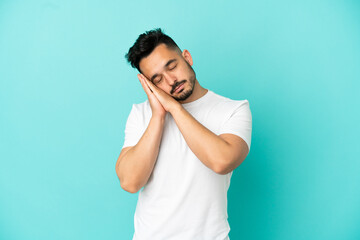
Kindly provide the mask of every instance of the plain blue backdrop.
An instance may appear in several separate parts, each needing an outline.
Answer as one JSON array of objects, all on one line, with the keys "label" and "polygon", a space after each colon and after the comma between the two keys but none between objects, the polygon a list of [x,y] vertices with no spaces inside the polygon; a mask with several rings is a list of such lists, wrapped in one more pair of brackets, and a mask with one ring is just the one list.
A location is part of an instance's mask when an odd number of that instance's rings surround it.
[{"label": "plain blue backdrop", "polygon": [[126,61],[124,56],[139,34],[159,26],[177,42],[181,49],[188,49],[192,55],[198,80],[202,86],[231,99],[248,99],[253,117],[252,148],[247,158],[234,172],[228,195],[228,207],[231,239],[270,240],[360,240],[360,149],[359,145],[360,35],[360,5],[358,1],[344,0],[287,1],[283,0],[225,1],[114,1],[0,0],[0,239],[9,240],[88,239],[131,239],[133,232],[133,218],[138,194],[131,194],[122,190],[115,172],[115,164],[123,143],[125,123],[132,104],[145,101],[146,97],[136,76],[137,72]]}]

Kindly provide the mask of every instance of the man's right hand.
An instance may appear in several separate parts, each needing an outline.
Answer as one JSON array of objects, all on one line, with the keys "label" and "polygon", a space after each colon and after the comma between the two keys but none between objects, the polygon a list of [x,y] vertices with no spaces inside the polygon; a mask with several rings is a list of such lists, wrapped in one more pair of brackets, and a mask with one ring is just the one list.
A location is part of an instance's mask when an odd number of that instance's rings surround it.
[{"label": "man's right hand", "polygon": [[157,98],[144,81],[146,81],[142,78],[141,74],[138,74],[137,76],[149,100],[152,111],[152,116],[155,117],[153,116],[157,117],[158,116],[164,118],[166,114],[166,111],[162,105]]},{"label": "man's right hand", "polygon": [[152,112],[152,116],[147,127],[142,136],[136,145],[123,148],[117,160],[115,168],[118,178],[119,178],[121,187],[125,190],[131,193],[136,193],[147,183],[154,168],[158,155],[164,126],[166,111],[158,100],[155,95],[141,78],[140,73],[138,77],[143,88],[148,97]]}]

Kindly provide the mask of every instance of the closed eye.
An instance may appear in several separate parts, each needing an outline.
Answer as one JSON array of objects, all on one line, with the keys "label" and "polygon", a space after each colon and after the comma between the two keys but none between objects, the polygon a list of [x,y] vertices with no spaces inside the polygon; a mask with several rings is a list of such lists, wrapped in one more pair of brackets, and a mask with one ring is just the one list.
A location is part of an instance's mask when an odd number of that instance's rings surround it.
[{"label": "closed eye", "polygon": [[171,70],[175,69],[177,65],[173,66],[175,67],[169,68]]},{"label": "closed eye", "polygon": [[154,82],[156,84],[160,83],[162,79],[162,76],[161,78],[155,79]]}]

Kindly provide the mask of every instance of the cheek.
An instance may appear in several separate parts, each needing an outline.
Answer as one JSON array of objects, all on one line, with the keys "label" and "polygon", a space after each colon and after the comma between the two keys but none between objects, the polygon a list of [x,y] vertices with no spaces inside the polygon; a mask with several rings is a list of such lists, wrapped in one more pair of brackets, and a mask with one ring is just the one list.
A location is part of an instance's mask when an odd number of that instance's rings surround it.
[{"label": "cheek", "polygon": [[177,80],[180,81],[185,80],[183,79],[188,79],[188,69],[183,67],[180,67],[176,69],[175,73],[177,77]]},{"label": "cheek", "polygon": [[192,74],[192,72],[191,68],[187,65],[186,65],[181,68],[181,72],[178,74],[182,74],[181,75],[184,80],[185,77],[188,81]]},{"label": "cheek", "polygon": [[161,84],[157,86],[159,88],[165,92],[165,93],[170,94],[171,88],[170,86],[166,86],[165,84]]}]

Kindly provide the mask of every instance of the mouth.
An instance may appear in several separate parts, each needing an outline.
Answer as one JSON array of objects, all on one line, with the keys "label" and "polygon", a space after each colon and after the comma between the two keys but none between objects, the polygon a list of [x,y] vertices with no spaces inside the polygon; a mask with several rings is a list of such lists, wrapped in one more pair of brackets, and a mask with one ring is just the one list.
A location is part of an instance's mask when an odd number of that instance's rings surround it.
[{"label": "mouth", "polygon": [[186,82],[184,82],[179,85],[174,89],[174,93],[178,93],[179,92],[184,88],[184,83]]}]

